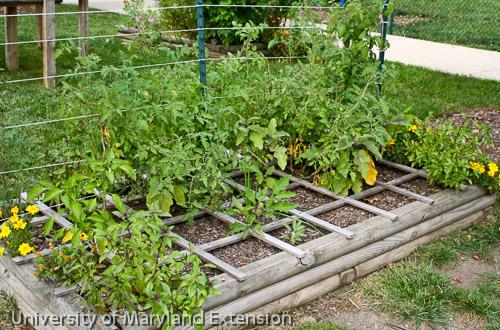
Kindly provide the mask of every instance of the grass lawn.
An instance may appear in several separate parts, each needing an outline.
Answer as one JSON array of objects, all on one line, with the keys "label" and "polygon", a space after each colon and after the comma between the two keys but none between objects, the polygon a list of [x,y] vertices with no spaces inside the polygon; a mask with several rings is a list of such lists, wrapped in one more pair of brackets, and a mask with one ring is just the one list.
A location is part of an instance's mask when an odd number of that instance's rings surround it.
[{"label": "grass lawn", "polygon": [[415,38],[462,45],[500,51],[500,2],[496,0],[478,0],[474,1],[464,0],[438,0],[434,1],[418,0],[397,0],[395,4],[395,23],[394,34]]},{"label": "grass lawn", "polygon": [[452,113],[457,112],[463,109],[490,107],[500,109],[500,82],[488,80],[484,80],[434,71],[427,69],[395,63],[390,63],[389,66],[393,65],[396,76],[392,80],[388,78],[384,84],[384,94],[393,105],[403,108],[411,108],[411,113],[423,119],[429,116],[439,116],[446,112]]}]

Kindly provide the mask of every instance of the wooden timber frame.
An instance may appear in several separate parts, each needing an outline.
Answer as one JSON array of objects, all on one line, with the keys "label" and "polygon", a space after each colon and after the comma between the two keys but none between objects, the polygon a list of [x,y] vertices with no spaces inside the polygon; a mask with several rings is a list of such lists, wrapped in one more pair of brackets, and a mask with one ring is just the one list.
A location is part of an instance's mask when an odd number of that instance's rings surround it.
[{"label": "wooden timber frame", "polygon": [[[35,18],[36,34],[38,44],[42,49],[44,86],[50,88],[55,86],[56,66],[56,60],[55,56],[56,42],[56,9],[55,4],[63,1],[61,0],[0,0],[0,7],[6,7],[5,28],[5,60],[7,70],[14,71],[19,69],[18,19],[18,8],[29,7],[33,7],[36,14]],[[88,49],[86,39],[89,35],[88,18],[88,0],[78,0],[79,11],[78,18],[80,36],[84,38],[79,41],[80,47],[80,54],[85,55]]]},{"label": "wooden timber frame", "polygon": [[[221,294],[209,297],[203,308],[205,312],[205,328],[220,326],[231,328],[231,324],[224,324],[231,316],[243,314],[258,315],[271,311],[276,312],[313,299],[357,278],[364,276],[390,262],[399,260],[421,244],[425,244],[457,228],[461,228],[483,217],[483,212],[494,203],[495,197],[474,186],[468,186],[460,191],[445,190],[427,197],[399,187],[403,183],[427,176],[425,172],[383,160],[378,163],[407,173],[389,182],[377,182],[375,186],[348,197],[338,195],[324,188],[315,186],[309,182],[276,170],[273,174],[279,177],[288,176],[291,182],[287,189],[303,188],[330,197],[333,201],[307,211],[291,210],[288,217],[263,225],[263,234],[251,232],[250,236],[283,251],[239,268],[229,265],[209,252],[245,240],[242,234],[231,235],[205,244],[195,245],[175,233],[175,224],[183,223],[183,215],[164,220],[166,225],[174,226],[173,234],[180,239],[175,243],[188,252],[194,253],[224,273],[211,279]],[[84,310],[83,298],[78,295],[78,288],[56,287],[40,282],[33,276],[35,254],[12,259],[0,257],[0,288],[15,295],[22,313],[29,315],[44,314],[51,315],[74,314]],[[296,247],[267,233],[283,227],[297,217],[330,233]],[[368,221],[341,228],[318,218],[323,213],[331,211],[347,205],[377,214]],[[416,201],[389,212],[365,203],[360,200],[387,190],[409,197]],[[43,203],[37,202],[43,216],[34,218],[32,222],[40,224],[52,217],[59,226],[70,229],[73,224]],[[195,219],[207,215],[229,224],[239,221],[224,212],[224,207],[220,210],[204,210],[195,215]],[[246,188],[232,180],[242,172],[234,172],[224,181],[238,191]],[[95,329],[112,329],[102,325]],[[49,250],[42,250],[41,254],[48,254]],[[51,326],[39,329],[53,329]],[[67,329],[80,329],[78,326]],[[27,199],[24,192],[21,197]],[[134,327],[132,329],[150,329]]]}]

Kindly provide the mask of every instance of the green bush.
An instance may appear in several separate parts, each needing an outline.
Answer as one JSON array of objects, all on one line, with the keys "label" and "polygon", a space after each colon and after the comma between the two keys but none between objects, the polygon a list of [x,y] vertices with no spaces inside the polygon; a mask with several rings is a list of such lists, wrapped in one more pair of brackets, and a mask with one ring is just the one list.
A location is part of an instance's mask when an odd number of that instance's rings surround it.
[{"label": "green bush", "polygon": [[[204,7],[205,17],[205,24],[206,28],[244,26],[248,23],[252,23],[256,25],[278,26],[285,22],[288,17],[291,13],[291,10],[286,8],[261,8],[239,7]],[[162,28],[169,29],[196,29],[196,11],[190,7],[186,9],[166,10],[162,11]],[[266,1],[262,0],[226,0],[222,1],[212,0],[205,0],[204,3],[208,5],[214,4],[241,5],[272,5],[277,6],[299,4],[303,1],[277,0],[270,0]],[[225,45],[240,43],[240,40],[236,34],[236,30],[213,30],[205,32],[207,40],[214,39],[218,42]],[[160,6],[162,7],[186,5],[185,1],[173,0],[160,0]],[[272,38],[273,32],[269,30],[262,35],[260,41],[269,40]],[[196,38],[196,33],[194,32],[187,35],[191,38]]]}]

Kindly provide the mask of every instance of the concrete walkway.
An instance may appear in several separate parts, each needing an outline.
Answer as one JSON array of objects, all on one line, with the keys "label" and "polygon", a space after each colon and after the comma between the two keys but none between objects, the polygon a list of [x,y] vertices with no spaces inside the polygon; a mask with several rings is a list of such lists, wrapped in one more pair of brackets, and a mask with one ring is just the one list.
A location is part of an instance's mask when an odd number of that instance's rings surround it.
[{"label": "concrete walkway", "polygon": [[[405,64],[423,67],[438,71],[484,79],[488,79],[500,81],[500,52],[490,51],[422,40],[396,36],[389,36],[390,47],[386,53],[386,60],[399,62]],[[123,12],[124,4],[124,0],[89,0],[90,7],[96,9]],[[155,7],[156,1],[154,0],[145,0],[146,7]],[[64,4],[77,4],[79,0],[64,0]]]},{"label": "concrete walkway", "polygon": [[386,59],[406,64],[428,68],[433,70],[485,79],[488,79],[500,81],[500,52],[490,51],[479,49],[434,42],[391,35],[388,38],[390,43],[390,47],[386,53]]}]

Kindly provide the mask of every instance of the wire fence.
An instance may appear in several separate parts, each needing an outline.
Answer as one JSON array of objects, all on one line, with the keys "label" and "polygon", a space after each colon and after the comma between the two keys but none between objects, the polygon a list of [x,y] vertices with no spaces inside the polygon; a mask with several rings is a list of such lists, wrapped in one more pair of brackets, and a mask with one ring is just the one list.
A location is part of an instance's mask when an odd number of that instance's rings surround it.
[{"label": "wire fence", "polygon": [[396,0],[394,4],[394,13],[391,19],[391,33],[397,35],[420,39],[486,49],[500,51],[500,0],[436,0],[432,1],[422,0]]},{"label": "wire fence", "polygon": [[[227,61],[249,61],[260,60],[264,57],[235,56],[215,58],[207,58],[205,51],[205,33],[212,31],[241,31],[247,29],[256,29],[252,27],[229,27],[225,26],[215,27],[207,27],[201,18],[204,10],[208,8],[265,8],[303,10],[311,9],[318,10],[339,10],[340,6],[260,5],[244,5],[204,4],[202,0],[197,0],[194,5],[156,7],[154,11],[185,10],[195,10],[198,15],[196,28],[154,31],[161,34],[180,35],[187,33],[198,33],[198,57],[193,59],[169,61],[163,61],[156,63],[134,65],[122,68],[114,68],[114,70],[137,70],[157,68],[175,65],[199,65],[200,84],[207,84],[206,76],[207,72],[206,64],[210,62]],[[6,40],[0,44],[0,48],[27,46],[35,47],[41,44],[76,41],[83,42],[94,40],[102,40],[117,39],[122,43],[122,37],[137,37],[150,34],[150,31],[133,31],[125,33],[100,33],[93,35],[83,35],[77,31],[78,36],[70,36],[46,38],[41,37],[31,40]],[[44,170],[49,170],[60,167],[76,166],[83,161],[79,159],[70,159],[55,161],[44,164],[34,164],[25,160],[26,165],[11,169],[7,167],[8,160],[2,158],[4,152],[0,149],[0,182],[6,183],[5,177],[19,175],[23,173]],[[0,133],[24,129],[30,129],[63,122],[90,120],[99,116],[98,112],[89,114],[69,115],[58,118],[33,119],[15,124],[6,124],[0,119]],[[9,75],[7,79],[0,79],[0,93],[2,86],[7,87],[11,85],[27,84],[49,79],[57,79],[102,74],[104,70],[91,70],[87,71],[73,71],[50,75],[38,75],[27,77],[21,73]],[[75,15],[73,16],[112,14],[121,13],[121,10],[97,10],[79,11],[58,11],[47,14],[22,11],[14,14],[8,12],[0,15],[0,19],[8,20],[14,17],[21,20],[31,19],[45,15],[62,16]],[[276,26],[261,26],[261,30],[306,30],[311,29],[320,30],[325,28],[321,25],[314,24],[307,26],[282,25]],[[266,56],[265,59],[271,61],[296,61],[306,58],[302,56]],[[239,96],[215,95],[207,95],[207,97],[214,99],[234,98]],[[382,33],[387,26],[387,17],[382,14]],[[383,50],[381,50],[381,69],[383,62]],[[385,11],[390,0],[385,0]],[[135,109],[127,109],[123,111],[132,111]],[[2,143],[9,140],[3,138]],[[262,96],[260,93],[253,96]],[[19,87],[14,87],[13,91]],[[20,34],[25,37],[24,33]]]}]

